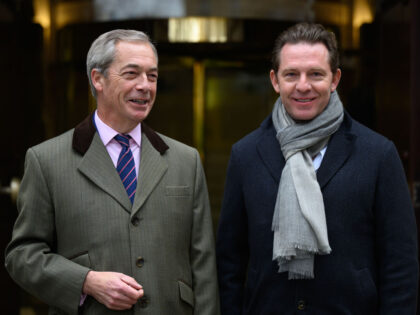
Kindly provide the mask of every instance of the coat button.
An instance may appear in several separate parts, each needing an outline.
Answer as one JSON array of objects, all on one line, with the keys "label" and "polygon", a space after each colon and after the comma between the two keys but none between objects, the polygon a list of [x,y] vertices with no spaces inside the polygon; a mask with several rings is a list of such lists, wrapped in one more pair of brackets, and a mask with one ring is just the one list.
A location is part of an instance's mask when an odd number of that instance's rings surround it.
[{"label": "coat button", "polygon": [[138,300],[138,304],[140,308],[146,308],[150,302],[150,298],[149,300],[148,296],[145,295]]},{"label": "coat button", "polygon": [[144,263],[144,258],[141,256],[139,256],[136,260],[136,266],[139,268],[143,267]]},{"label": "coat button", "polygon": [[139,218],[135,217],[134,216],[131,220],[131,224],[134,226],[138,226],[140,222]]},{"label": "coat button", "polygon": [[300,311],[304,310],[306,306],[306,302],[303,300],[299,300],[297,303],[297,309]]}]

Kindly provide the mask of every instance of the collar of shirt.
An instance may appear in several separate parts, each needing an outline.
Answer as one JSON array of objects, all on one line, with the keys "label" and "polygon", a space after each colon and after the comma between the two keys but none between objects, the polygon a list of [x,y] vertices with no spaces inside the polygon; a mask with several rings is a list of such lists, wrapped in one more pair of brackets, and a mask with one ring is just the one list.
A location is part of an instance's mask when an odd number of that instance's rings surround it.
[{"label": "collar of shirt", "polygon": [[[98,133],[110,156],[112,160],[115,167],[116,167],[118,160],[119,154],[121,151],[121,145],[113,138],[119,133],[109,126],[100,119],[96,111],[95,110],[94,119],[95,123]],[[140,160],[141,134],[141,124],[139,123],[135,128],[127,134],[131,136],[130,143],[130,148],[132,152],[135,161],[137,176],[138,172]]]},{"label": "collar of shirt", "polygon": [[[105,146],[106,146],[112,141],[118,142],[113,138],[119,133],[101,120],[97,113],[97,111],[95,111],[94,117],[96,126],[101,139]],[[139,122],[139,124],[127,134],[131,136],[130,143],[130,149],[133,145],[133,144],[139,147],[141,146],[141,125]]]},{"label": "collar of shirt", "polygon": [[313,165],[316,172],[319,168],[322,162],[324,156],[327,149],[327,146],[325,146],[315,157],[313,160]]}]

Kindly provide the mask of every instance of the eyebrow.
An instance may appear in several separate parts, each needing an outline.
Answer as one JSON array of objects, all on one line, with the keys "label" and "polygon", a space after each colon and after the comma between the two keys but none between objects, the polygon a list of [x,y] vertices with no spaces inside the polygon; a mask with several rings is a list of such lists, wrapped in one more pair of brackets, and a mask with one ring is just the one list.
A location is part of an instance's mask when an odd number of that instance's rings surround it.
[{"label": "eyebrow", "polygon": [[[291,71],[300,72],[297,68],[286,68],[282,70],[281,73],[289,72]],[[325,69],[321,68],[311,68],[307,71],[309,72],[314,71],[321,72],[325,73],[326,72]]]},{"label": "eyebrow", "polygon": [[297,71],[297,69],[295,68],[286,68],[282,70],[282,72],[287,71]]},{"label": "eyebrow", "polygon": [[321,68],[311,68],[310,71],[314,71],[326,73],[327,71],[325,69]]},{"label": "eyebrow", "polygon": [[[124,66],[121,69],[121,71],[123,71],[128,68],[134,68],[139,70],[143,68],[136,64],[128,64]],[[153,67],[147,70],[148,71],[152,71],[150,72],[156,71],[157,73],[158,69],[157,67]]]},{"label": "eyebrow", "polygon": [[289,72],[297,72],[299,71],[295,68],[285,68],[287,69],[283,69],[281,72],[281,74],[283,74]]}]

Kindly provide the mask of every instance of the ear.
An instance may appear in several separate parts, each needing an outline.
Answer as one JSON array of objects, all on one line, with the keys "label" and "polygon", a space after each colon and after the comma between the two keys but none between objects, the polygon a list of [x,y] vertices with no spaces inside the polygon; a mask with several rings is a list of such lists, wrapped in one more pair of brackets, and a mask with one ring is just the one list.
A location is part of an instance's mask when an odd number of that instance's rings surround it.
[{"label": "ear", "polygon": [[331,92],[335,91],[339,83],[341,76],[341,70],[338,68],[336,72],[333,75],[331,87]]},{"label": "ear", "polygon": [[91,74],[91,79],[92,83],[96,90],[98,92],[103,90],[104,81],[104,77],[103,74],[96,69],[92,69]]},{"label": "ear", "polygon": [[276,72],[272,69],[270,72],[270,79],[273,87],[277,94],[278,93],[279,95],[280,91],[280,88],[278,80],[276,74]]}]

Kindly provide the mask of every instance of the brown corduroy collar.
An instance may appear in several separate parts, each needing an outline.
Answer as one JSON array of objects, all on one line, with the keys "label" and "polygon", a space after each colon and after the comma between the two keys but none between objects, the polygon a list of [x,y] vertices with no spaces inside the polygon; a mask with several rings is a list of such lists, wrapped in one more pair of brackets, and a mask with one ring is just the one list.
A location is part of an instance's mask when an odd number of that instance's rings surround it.
[{"label": "brown corduroy collar", "polygon": [[[75,151],[76,151],[82,155],[84,155],[90,146],[94,136],[96,129],[93,123],[93,112],[75,128],[73,136],[73,140],[72,145]],[[170,148],[168,146],[158,134],[144,123],[142,123],[142,131],[147,137],[151,143],[154,148],[162,155]]]}]

